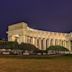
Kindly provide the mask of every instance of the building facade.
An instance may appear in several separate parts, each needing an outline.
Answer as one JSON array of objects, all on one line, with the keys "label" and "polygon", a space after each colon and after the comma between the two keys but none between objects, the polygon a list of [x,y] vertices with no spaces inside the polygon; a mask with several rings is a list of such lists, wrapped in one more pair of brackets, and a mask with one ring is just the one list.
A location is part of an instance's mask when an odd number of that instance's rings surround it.
[{"label": "building facade", "polygon": [[67,49],[71,51],[71,33],[66,33],[52,32],[39,30],[31,28],[27,25],[27,23],[22,22],[20,23],[19,23],[8,26],[8,33],[7,31],[8,37],[8,41],[15,41],[15,40],[19,42],[17,43],[23,43],[21,42],[33,44],[34,45],[41,50],[46,50],[46,48],[48,48],[50,46],[54,45],[58,45],[66,47]]}]

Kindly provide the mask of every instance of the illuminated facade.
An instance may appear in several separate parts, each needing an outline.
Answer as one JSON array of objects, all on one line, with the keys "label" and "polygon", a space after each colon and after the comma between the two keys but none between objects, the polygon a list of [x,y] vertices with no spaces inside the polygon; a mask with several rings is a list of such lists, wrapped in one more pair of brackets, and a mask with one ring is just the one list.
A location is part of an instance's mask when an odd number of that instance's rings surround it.
[{"label": "illuminated facade", "polygon": [[66,33],[52,32],[39,30],[30,28],[26,23],[22,22],[20,23],[19,23],[8,26],[8,33],[7,31],[8,35],[8,41],[13,41],[17,40],[18,42],[19,43],[24,42],[25,43],[29,43],[34,45],[38,48],[40,48],[40,50],[47,50],[45,49],[52,45],[58,45],[63,46],[67,48],[71,51],[71,33]]}]

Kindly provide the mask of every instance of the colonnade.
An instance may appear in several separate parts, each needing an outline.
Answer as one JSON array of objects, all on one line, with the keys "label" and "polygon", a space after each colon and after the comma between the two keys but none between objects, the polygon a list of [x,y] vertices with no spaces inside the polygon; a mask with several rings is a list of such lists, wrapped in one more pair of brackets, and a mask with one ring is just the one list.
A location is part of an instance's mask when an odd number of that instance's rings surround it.
[{"label": "colonnade", "polygon": [[25,38],[25,41],[23,42],[33,44],[34,45],[41,50],[46,50],[46,48],[50,47],[48,46],[56,45],[65,46],[63,47],[69,48],[70,45],[68,44],[70,44],[69,41],[60,39],[48,38],[42,38],[38,37],[40,38],[36,37],[25,36],[24,40]]}]

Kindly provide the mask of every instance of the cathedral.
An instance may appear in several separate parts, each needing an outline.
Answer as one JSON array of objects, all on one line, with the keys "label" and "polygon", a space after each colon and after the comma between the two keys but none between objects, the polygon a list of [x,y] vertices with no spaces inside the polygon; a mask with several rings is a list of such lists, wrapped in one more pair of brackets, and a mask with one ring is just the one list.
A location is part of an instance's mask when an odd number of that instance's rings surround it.
[{"label": "cathedral", "polygon": [[34,45],[41,50],[46,50],[46,48],[50,47],[48,46],[57,45],[64,46],[66,48],[70,51],[71,51],[71,33],[66,33],[52,32],[40,30],[34,29],[29,27],[27,23],[23,22],[22,22],[8,26],[8,32],[7,30],[8,37],[8,41],[15,41],[15,40],[19,43],[25,42],[23,43],[29,43]]}]

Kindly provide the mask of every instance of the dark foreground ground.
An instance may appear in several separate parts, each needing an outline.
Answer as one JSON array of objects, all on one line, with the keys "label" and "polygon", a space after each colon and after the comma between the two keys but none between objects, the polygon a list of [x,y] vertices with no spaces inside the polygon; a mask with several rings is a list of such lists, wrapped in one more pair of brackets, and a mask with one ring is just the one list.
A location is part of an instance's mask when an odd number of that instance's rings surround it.
[{"label": "dark foreground ground", "polygon": [[1,55],[0,58],[0,72],[72,72],[72,55],[60,56],[28,56],[30,57],[26,56],[7,56]]}]

